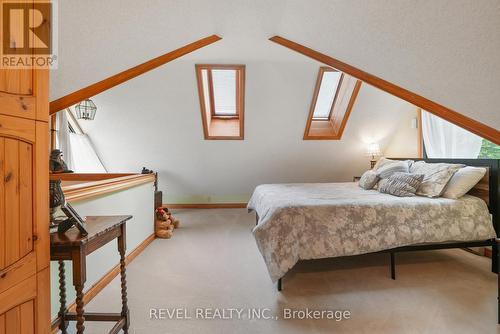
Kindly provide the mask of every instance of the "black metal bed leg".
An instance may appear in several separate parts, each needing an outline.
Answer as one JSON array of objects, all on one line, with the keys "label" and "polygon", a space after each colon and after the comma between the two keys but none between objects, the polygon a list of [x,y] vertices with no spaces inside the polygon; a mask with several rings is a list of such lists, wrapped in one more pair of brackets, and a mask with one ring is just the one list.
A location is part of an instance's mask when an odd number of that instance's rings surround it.
[{"label": "black metal bed leg", "polygon": [[396,279],[395,268],[395,254],[394,252],[390,252],[390,259],[391,265],[390,263],[391,269],[391,277],[394,281]]},{"label": "black metal bed leg", "polygon": [[499,261],[497,253],[498,253],[499,249],[499,248],[497,244],[493,244],[495,245],[492,245],[492,272],[498,274],[499,272],[498,263]]},{"label": "black metal bed leg", "polygon": [[[496,267],[492,269],[496,269],[497,277],[497,324],[499,324],[500,326],[500,253],[498,245],[499,240],[497,239],[495,244],[493,245],[492,250],[492,262],[495,263]],[[496,261],[493,260],[496,259]]]},{"label": "black metal bed leg", "polygon": [[278,291],[282,291],[282,278],[281,278],[279,279],[278,280],[277,285],[277,289]]}]

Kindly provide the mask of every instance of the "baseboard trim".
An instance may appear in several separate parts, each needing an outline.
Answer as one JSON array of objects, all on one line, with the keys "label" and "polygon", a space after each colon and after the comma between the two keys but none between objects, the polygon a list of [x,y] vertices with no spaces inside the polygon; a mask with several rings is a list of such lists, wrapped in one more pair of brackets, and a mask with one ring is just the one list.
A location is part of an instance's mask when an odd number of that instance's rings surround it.
[{"label": "baseboard trim", "polygon": [[163,206],[168,208],[171,209],[207,209],[230,208],[245,208],[247,207],[247,203],[191,203],[187,204],[163,204]]},{"label": "baseboard trim", "polygon": [[[98,281],[84,293],[84,306],[88,303],[101,291],[120,273],[120,268],[119,263],[109,271]],[[155,238],[155,234],[154,233],[149,236],[127,255],[125,261],[127,265],[135,259]],[[57,318],[52,321],[52,334],[58,333],[59,329],[60,320],[61,319]],[[74,301],[68,308],[70,312],[75,312],[76,306]]]}]

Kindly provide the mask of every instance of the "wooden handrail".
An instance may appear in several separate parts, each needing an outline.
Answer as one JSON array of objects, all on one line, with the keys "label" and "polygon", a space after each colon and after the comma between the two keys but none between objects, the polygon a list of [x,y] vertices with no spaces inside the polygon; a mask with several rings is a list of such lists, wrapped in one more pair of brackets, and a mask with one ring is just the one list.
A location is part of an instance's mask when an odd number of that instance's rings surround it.
[{"label": "wooden handrail", "polygon": [[446,120],[469,131],[500,145],[500,131],[475,120],[412,92],[376,76],[366,72],[346,63],[334,58],[297,43],[279,36],[272,36],[269,40],[334,68],[338,70],[353,76],[360,80],[391,94],[411,103],[420,108]]},{"label": "wooden handrail", "polygon": [[73,181],[95,181],[102,180],[111,179],[119,177],[134,175],[139,175],[136,173],[49,173],[50,180]]},{"label": "wooden handrail", "polygon": [[203,47],[211,44],[221,39],[222,38],[216,35],[211,35],[155,58],[102,80],[51,102],[50,103],[50,114],[52,114],[69,107],[79,102],[96,95],[111,88],[147,72],[171,61]]},{"label": "wooden handrail", "polygon": [[85,199],[102,195],[108,193],[133,187],[139,185],[156,181],[155,180],[155,174],[135,174],[131,175],[109,179],[89,182],[65,186],[62,187],[66,200],[73,201]]}]

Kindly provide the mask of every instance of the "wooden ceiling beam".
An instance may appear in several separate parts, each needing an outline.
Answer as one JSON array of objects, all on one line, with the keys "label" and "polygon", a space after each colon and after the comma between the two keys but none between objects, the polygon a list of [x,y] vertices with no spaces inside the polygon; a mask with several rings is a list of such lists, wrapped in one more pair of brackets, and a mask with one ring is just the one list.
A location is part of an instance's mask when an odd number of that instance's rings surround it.
[{"label": "wooden ceiling beam", "polygon": [[420,108],[446,120],[494,143],[500,145],[500,131],[475,120],[412,92],[376,76],[359,69],[339,60],[282,37],[278,36],[272,36],[269,40],[334,68],[338,70],[353,76],[362,81],[411,103]]},{"label": "wooden ceiling beam", "polygon": [[102,80],[51,102],[50,103],[50,114],[53,114],[77,103],[100,93],[138,76],[178,58],[222,39],[222,38],[216,35],[211,35],[155,58],[136,66]]}]

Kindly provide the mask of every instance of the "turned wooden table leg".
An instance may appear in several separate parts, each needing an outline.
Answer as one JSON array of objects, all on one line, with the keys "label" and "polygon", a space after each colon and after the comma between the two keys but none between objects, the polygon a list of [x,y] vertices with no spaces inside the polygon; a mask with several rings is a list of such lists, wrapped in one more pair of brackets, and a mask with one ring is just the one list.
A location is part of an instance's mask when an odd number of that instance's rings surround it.
[{"label": "turned wooden table leg", "polygon": [[126,253],[126,228],[124,223],[121,227],[121,234],[118,238],[118,249],[120,256],[120,266],[121,286],[121,290],[122,308],[121,315],[126,318],[125,324],[123,328],[124,333],[127,334],[130,324],[130,318],[129,311],[127,303],[128,302],[127,297],[126,269],[125,255]]},{"label": "turned wooden table leg", "polygon": [[66,334],[67,333],[66,329],[68,324],[65,320],[66,308],[66,293],[65,272],[65,268],[64,261],[60,260],[58,261],[59,267],[59,296],[60,308],[58,316],[59,316],[61,323],[60,321],[59,329],[61,330],[62,334]]},{"label": "turned wooden table leg", "polygon": [[83,334],[85,329],[84,322],[85,321],[84,314],[84,309],[83,292],[84,284],[86,280],[86,261],[85,252],[80,249],[76,249],[72,252],[73,274],[73,282],[76,292],[76,317],[77,315],[76,324],[77,334]]},{"label": "turned wooden table leg", "polygon": [[77,314],[76,324],[77,334],[83,334],[85,329],[84,322],[85,321],[84,314],[83,292],[83,284],[81,285],[77,285],[75,286],[76,294],[76,316]]}]

